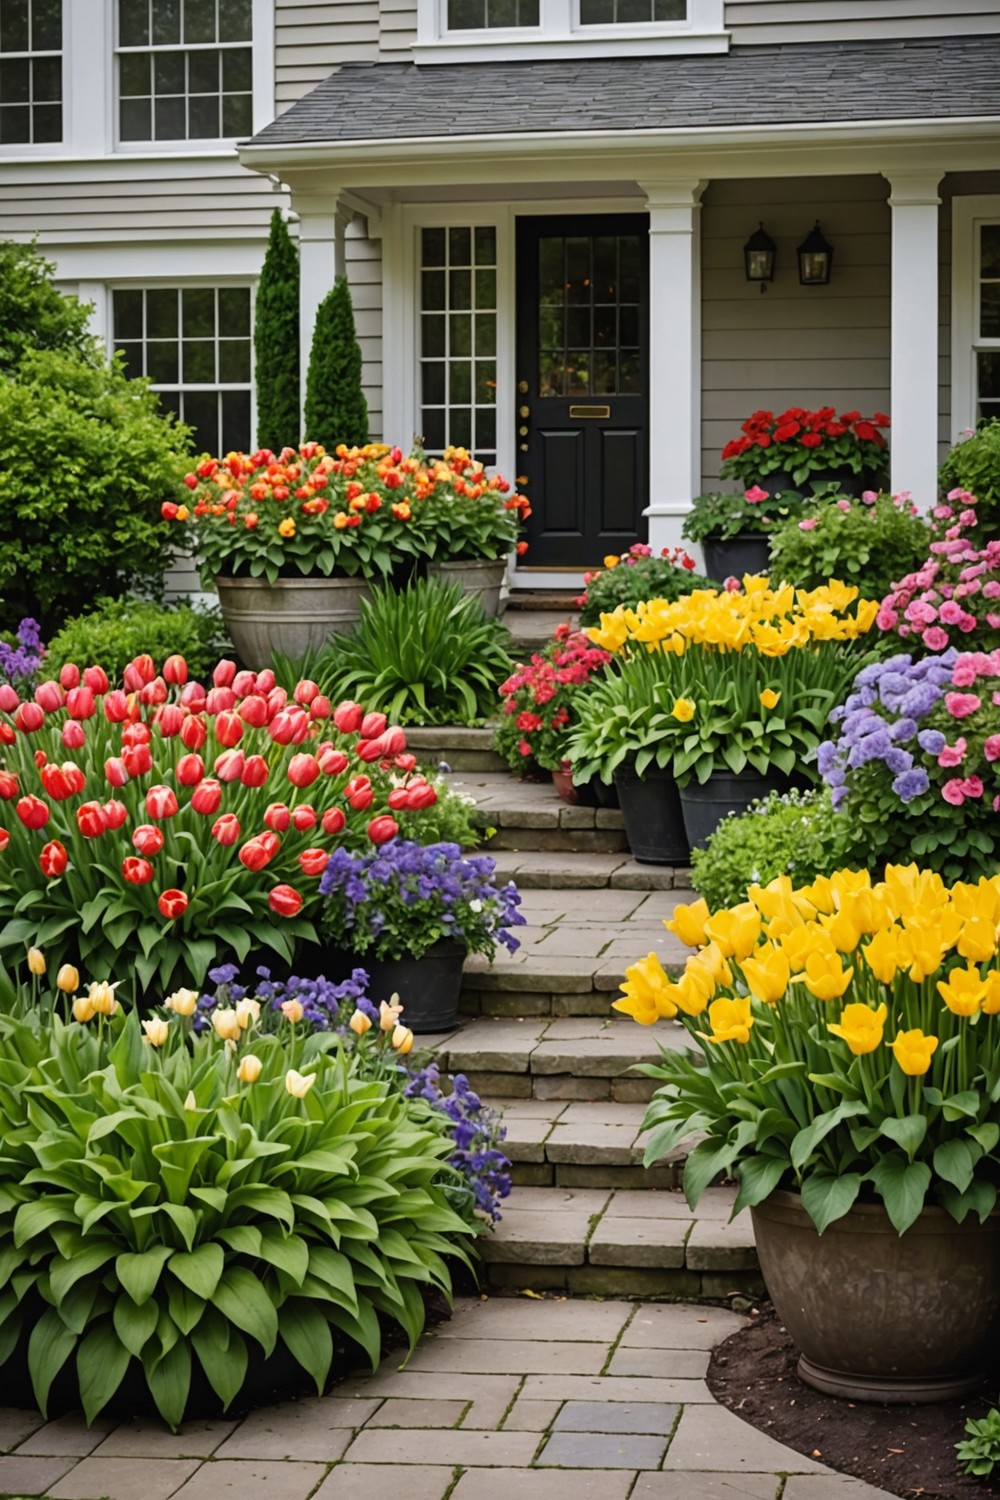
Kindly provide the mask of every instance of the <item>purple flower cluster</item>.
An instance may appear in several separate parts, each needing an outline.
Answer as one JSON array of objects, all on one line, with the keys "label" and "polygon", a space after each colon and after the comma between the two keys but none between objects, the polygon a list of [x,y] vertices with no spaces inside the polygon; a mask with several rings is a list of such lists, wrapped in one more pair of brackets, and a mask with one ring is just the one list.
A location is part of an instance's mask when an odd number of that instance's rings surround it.
[{"label": "purple flower cluster", "polygon": [[16,633],[18,645],[14,646],[0,639],[0,679],[14,685],[34,679],[44,658],[44,648],[41,641],[40,626],[35,620],[26,617],[21,620]]},{"label": "purple flower cluster", "polygon": [[953,648],[942,654],[915,660],[906,653],[863,668],[855,678],[851,692],[844,704],[833,710],[829,719],[840,726],[839,737],[819,745],[818,768],[831,791],[834,809],[843,805],[849,794],[848,784],[850,773],[871,762],[880,762],[892,776],[892,790],[904,805],[930,790],[928,771],[915,763],[915,753],[906,746],[916,745],[920,751],[931,752],[939,737],[933,730],[921,730],[920,725],[942,699],[952,683],[952,671],[959,652]]},{"label": "purple flower cluster", "polygon": [[396,838],[368,853],[353,854],[342,848],[334,850],[321,879],[320,892],[328,899],[323,918],[323,932],[361,954],[372,947],[378,957],[422,956],[437,940],[450,939],[471,952],[482,952],[491,958],[499,941],[513,953],[520,945],[509,929],[524,924],[518,891],[512,882],[501,888],[494,884],[495,861],[487,855],[464,855],[457,843],[422,844]]},{"label": "purple flower cluster", "polygon": [[443,1094],[440,1087],[440,1070],[434,1062],[414,1074],[405,1090],[406,1097],[421,1099],[448,1117],[456,1146],[449,1160],[464,1179],[474,1198],[475,1207],[494,1224],[501,1218],[499,1202],[508,1196],[511,1190],[510,1161],[498,1147],[507,1134],[495,1112],[483,1104],[463,1074],[454,1075],[452,1094]]},{"label": "purple flower cluster", "polygon": [[208,977],[218,987],[214,993],[206,993],[199,997],[195,1028],[200,1030],[207,1024],[210,1012],[217,1006],[232,1006],[247,995],[262,1001],[261,1029],[269,1029],[268,1020],[277,1026],[282,1020],[281,1005],[285,1000],[296,999],[303,1005],[303,1021],[312,1030],[346,1033],[348,1020],[355,1009],[362,1009],[374,1023],[379,1019],[379,1010],[366,999],[369,977],[364,969],[356,968],[348,979],[336,985],[323,977],[312,979],[294,977],[282,981],[272,980],[270,970],[264,965],[255,970],[256,980],[248,985],[238,983],[239,971],[235,964],[223,964],[209,971]]}]

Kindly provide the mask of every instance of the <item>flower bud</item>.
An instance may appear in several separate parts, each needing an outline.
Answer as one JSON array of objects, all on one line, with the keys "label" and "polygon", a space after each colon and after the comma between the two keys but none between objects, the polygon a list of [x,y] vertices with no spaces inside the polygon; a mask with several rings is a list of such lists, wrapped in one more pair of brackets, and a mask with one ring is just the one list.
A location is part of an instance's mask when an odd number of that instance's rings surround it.
[{"label": "flower bud", "polygon": [[56,980],[57,988],[67,994],[78,990],[80,985],[80,976],[76,967],[70,964],[63,964],[59,969]]},{"label": "flower bud", "polygon": [[168,997],[164,1002],[164,1007],[183,1017],[189,1017],[194,1014],[197,1005],[198,995],[197,991],[185,988],[181,988]]},{"label": "flower bud", "polygon": [[304,1099],[309,1090],[315,1082],[316,1074],[303,1075],[293,1069],[288,1069],[285,1080],[287,1092],[297,1099]]},{"label": "flower bud", "polygon": [[372,1028],[372,1020],[367,1014],[357,1008],[350,1018],[348,1025],[351,1030],[360,1037]]},{"label": "flower bud", "polygon": [[237,1069],[237,1077],[240,1082],[251,1084],[255,1083],[260,1077],[263,1066],[261,1059],[255,1055],[247,1053],[243,1056]]},{"label": "flower bud", "polygon": [[231,687],[237,671],[236,663],[227,659],[221,659],[213,671],[213,682],[216,688]]},{"label": "flower bud", "polygon": [[188,679],[188,668],[185,658],[179,654],[172,654],[164,661],[162,670],[164,679],[172,685],[184,686]]},{"label": "flower bud", "polygon": [[351,701],[345,701],[338,705],[332,715],[333,721],[339,732],[347,734],[355,734],[360,730],[364,715],[364,711],[361,705]]},{"label": "flower bud", "polygon": [[59,682],[61,687],[66,690],[77,687],[80,682],[80,670],[74,663],[65,663],[61,668],[59,674]]},{"label": "flower bud", "polygon": [[304,1008],[301,1002],[296,998],[290,998],[281,1003],[280,1008],[283,1014],[290,1024],[295,1025],[302,1021],[304,1014]]},{"label": "flower bud", "polygon": [[391,1044],[399,1055],[405,1055],[411,1051],[414,1041],[414,1033],[407,1027],[400,1025],[396,1025],[391,1035]]},{"label": "flower bud", "polygon": [[241,1029],[245,1030],[259,1020],[261,1007],[260,1002],[252,998],[246,997],[237,1002],[235,1009],[237,1018]]},{"label": "flower bud", "polygon": [[169,1023],[161,1017],[154,1017],[142,1020],[141,1024],[144,1035],[143,1040],[154,1047],[160,1047],[165,1043],[169,1035]]},{"label": "flower bud", "polygon": [[40,949],[36,947],[29,947],[27,954],[27,961],[28,967],[31,973],[36,976],[43,976],[46,971],[46,964],[44,955]]},{"label": "flower bud", "polygon": [[85,1023],[93,1019],[96,1012],[89,996],[76,996],[73,1002],[72,1009],[73,1018],[78,1022]]},{"label": "flower bud", "polygon": [[223,1040],[236,1040],[240,1037],[241,1029],[235,1008],[218,1008],[213,1011],[211,1017],[211,1023],[218,1037]]}]

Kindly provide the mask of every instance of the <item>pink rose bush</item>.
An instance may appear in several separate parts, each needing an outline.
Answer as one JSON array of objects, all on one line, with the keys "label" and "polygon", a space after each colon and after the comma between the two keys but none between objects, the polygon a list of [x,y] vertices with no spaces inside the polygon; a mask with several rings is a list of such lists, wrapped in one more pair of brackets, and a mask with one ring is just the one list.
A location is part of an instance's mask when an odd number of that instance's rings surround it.
[{"label": "pink rose bush", "polygon": [[930,543],[929,554],[920,568],[904,577],[885,598],[876,621],[881,631],[894,634],[909,647],[939,654],[952,646],[964,651],[993,651],[1000,645],[1000,539],[978,548],[974,539],[977,517],[975,497],[963,490],[954,490],[933,511],[935,539]]}]

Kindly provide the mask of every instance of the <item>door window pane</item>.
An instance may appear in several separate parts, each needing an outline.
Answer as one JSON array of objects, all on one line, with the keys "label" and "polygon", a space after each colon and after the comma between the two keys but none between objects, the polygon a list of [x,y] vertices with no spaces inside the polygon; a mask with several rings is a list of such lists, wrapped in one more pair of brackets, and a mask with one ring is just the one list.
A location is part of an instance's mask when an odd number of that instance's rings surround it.
[{"label": "door window pane", "polygon": [[420,424],[428,452],[440,454],[449,445],[468,447],[486,465],[496,462],[496,428],[493,413],[496,397],[496,234],[494,226],[422,228],[419,242],[421,302],[420,331]]},{"label": "door window pane", "polygon": [[639,313],[641,254],[638,234],[581,236],[542,236],[538,242],[539,272],[538,336],[539,344],[538,395],[546,396],[607,395],[639,391],[641,376]]}]

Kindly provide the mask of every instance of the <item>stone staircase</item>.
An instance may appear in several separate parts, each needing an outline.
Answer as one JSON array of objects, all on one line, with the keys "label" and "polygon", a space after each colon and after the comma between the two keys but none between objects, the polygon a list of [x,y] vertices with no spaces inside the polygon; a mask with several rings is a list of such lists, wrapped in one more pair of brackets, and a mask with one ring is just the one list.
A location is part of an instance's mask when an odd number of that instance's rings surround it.
[{"label": "stone staircase", "polygon": [[632,1070],[637,1062],[655,1061],[663,1048],[689,1046],[688,1033],[672,1022],[645,1029],[611,1010],[627,966],[653,949],[669,972],[679,972],[689,952],[662,926],[679,902],[693,899],[688,870],[639,864],[628,855],[620,811],[566,806],[551,785],[519,783],[507,771],[455,766],[459,746],[445,729],[437,743],[455,789],[475,800],[485,848],[495,855],[499,876],[517,881],[527,922],[516,955],[501,950],[492,966],[473,956],[466,965],[461,1002],[462,1022],[452,1033],[422,1040],[450,1072],[464,1072],[477,1092],[504,1114],[515,1185],[496,1232],[482,1242],[487,1278],[496,1287],[587,1295],[719,1300],[759,1295],[761,1286],[748,1212],[729,1221],[736,1189],[723,1183],[710,1189],[692,1214],[679,1187],[691,1140],[646,1170],[642,1118],[655,1082]]}]

